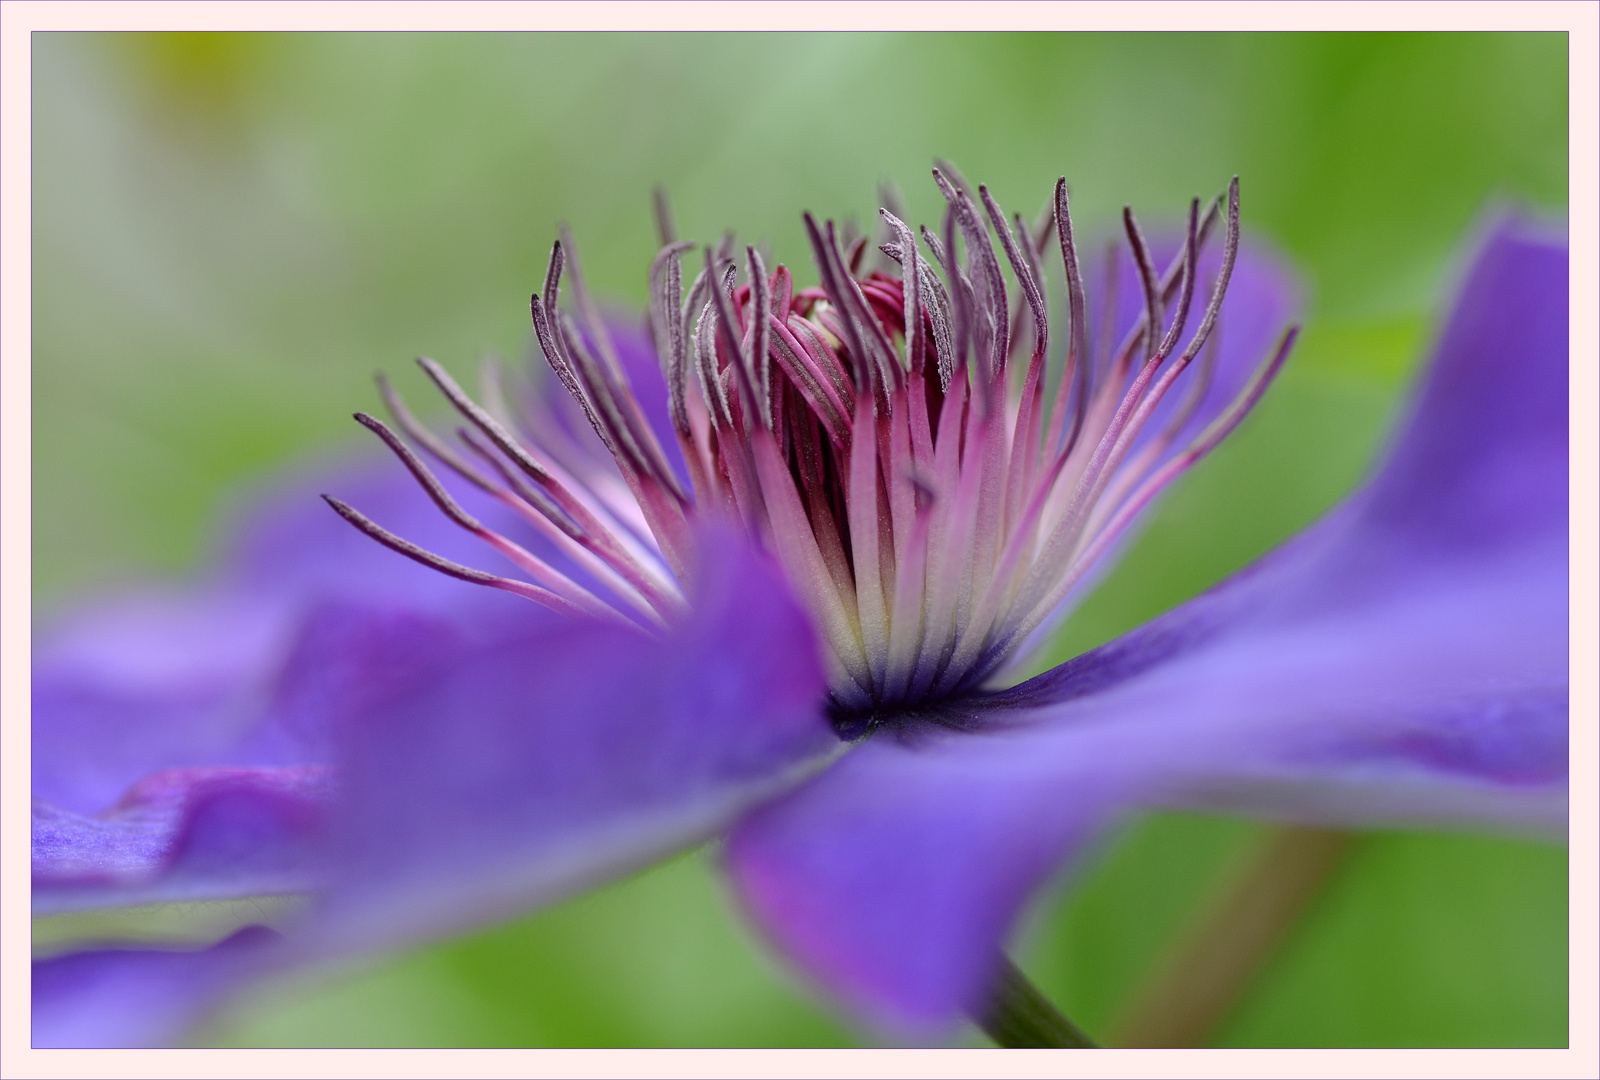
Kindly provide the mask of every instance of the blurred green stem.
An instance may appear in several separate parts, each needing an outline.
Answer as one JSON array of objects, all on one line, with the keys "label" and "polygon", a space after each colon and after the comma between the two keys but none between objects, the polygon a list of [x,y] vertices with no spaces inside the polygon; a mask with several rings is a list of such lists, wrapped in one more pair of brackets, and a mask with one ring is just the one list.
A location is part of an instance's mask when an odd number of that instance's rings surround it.
[{"label": "blurred green stem", "polygon": [[1198,1047],[1208,1045],[1221,1023],[1227,1019],[1256,975],[1341,863],[1353,840],[1352,834],[1336,830],[1288,826],[1273,832],[1226,882],[1148,978],[1113,1029],[1110,1045],[1128,1047]]},{"label": "blurred green stem", "polygon": [[1009,959],[1004,959],[995,990],[986,1013],[977,1019],[979,1026],[998,1046],[1012,1048],[1092,1048],[1098,1045],[1049,1001]]}]

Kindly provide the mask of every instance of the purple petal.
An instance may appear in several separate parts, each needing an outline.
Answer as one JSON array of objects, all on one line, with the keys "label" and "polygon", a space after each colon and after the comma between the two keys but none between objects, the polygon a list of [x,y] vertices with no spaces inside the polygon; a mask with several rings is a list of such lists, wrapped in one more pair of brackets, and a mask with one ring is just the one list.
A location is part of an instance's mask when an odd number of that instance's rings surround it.
[{"label": "purple petal", "polygon": [[340,734],[341,805],[332,865],[340,874],[319,917],[300,938],[311,954],[371,947],[448,931],[525,909],[712,835],[741,811],[838,746],[820,710],[825,683],[811,628],[771,560],[729,536],[711,535],[702,548],[702,573],[689,620],[658,641],[610,624],[569,622],[553,629],[542,622],[476,636],[463,634],[414,666],[387,698],[351,712]]},{"label": "purple petal", "polygon": [[[331,513],[315,494],[330,489],[349,495],[379,519],[446,554],[466,561],[485,556],[480,545],[447,522],[401,468],[386,460],[378,465],[337,465],[285,482],[253,506],[236,527],[231,550],[206,586],[113,599],[78,614],[39,638],[33,673],[34,900],[37,911],[304,891],[320,881],[319,826],[326,797],[327,718],[417,655],[432,653],[442,617],[484,627],[503,619],[554,620],[555,616],[518,599],[463,585],[384,550]],[[480,499],[473,511],[510,532],[522,526]]]},{"label": "purple petal", "polygon": [[747,817],[729,838],[725,861],[746,908],[780,948],[835,997],[879,1027],[917,1041],[937,1036],[980,1002],[1020,902],[1105,816],[1105,807],[1126,789],[1126,779],[1024,750],[1014,755],[1003,739],[944,738],[913,749],[880,739],[860,748],[800,792]]},{"label": "purple petal", "polygon": [[216,768],[166,771],[147,778],[110,812],[90,818],[35,799],[32,816],[33,909],[40,914],[90,907],[307,892],[321,874],[320,838],[331,786],[326,768],[305,766],[275,769]]},{"label": "purple petal", "polygon": [[[218,764],[197,768],[168,768],[142,778],[109,810],[91,817],[35,798],[33,845],[35,909],[41,911],[186,899],[219,898],[310,890],[322,881],[324,861],[320,846],[324,804],[330,799],[329,766],[312,764],[333,758],[328,727],[334,717],[365,706],[375,690],[403,679],[455,638],[456,629],[436,616],[424,617],[412,611],[326,605],[309,616],[291,655],[276,675],[270,700],[255,702],[248,715],[260,718],[248,732],[214,740]],[[557,620],[533,605],[517,605],[521,625]],[[490,619],[462,625],[495,626]]]},{"label": "purple petal", "polygon": [[[380,548],[329,511],[315,494],[336,490],[386,525],[449,557],[482,564],[487,550],[446,521],[401,468],[387,461],[379,466],[337,466],[284,484],[254,506],[235,529],[237,538],[210,583],[199,587],[137,593],[104,601],[64,619],[37,636],[33,667],[33,794],[83,814],[101,811],[143,776],[164,768],[285,763],[281,756],[258,757],[271,706],[291,689],[308,653],[317,654],[330,610],[350,604],[378,604],[485,620],[527,606],[516,598],[466,586]],[[472,507],[484,520],[524,538],[507,512],[480,503]]]},{"label": "purple petal", "polygon": [[1492,235],[1469,276],[1409,422],[1377,480],[1308,533],[1237,577],[1134,633],[1007,692],[963,707],[1000,730],[973,737],[870,744],[794,795],[747,818],[729,843],[728,862],[747,905],[776,941],[824,985],[884,1025],[923,1031],[941,1029],[982,1000],[1004,939],[1028,895],[1108,817],[1137,803],[1200,806],[1346,824],[1452,823],[1563,832],[1567,766],[1566,251],[1503,226]]},{"label": "purple petal", "polygon": [[261,685],[269,680],[284,647],[286,617],[272,604],[251,605],[232,595],[171,595],[124,599],[83,614],[36,650],[33,674],[33,788],[35,795],[82,812],[100,811],[144,775],[162,768],[198,766],[221,762],[253,721]]},{"label": "purple petal", "polygon": [[32,978],[32,1045],[37,1048],[137,1048],[171,1045],[193,1021],[277,946],[278,935],[263,926],[244,928],[218,944],[202,950],[110,949],[80,953],[34,962]]},{"label": "purple petal", "polygon": [[1366,528],[1383,534],[1402,559],[1426,554],[1446,558],[1470,558],[1481,549],[1566,535],[1568,515],[1568,277],[1566,244],[1519,236],[1509,224],[1491,234],[1438,345],[1438,357],[1362,514]]}]

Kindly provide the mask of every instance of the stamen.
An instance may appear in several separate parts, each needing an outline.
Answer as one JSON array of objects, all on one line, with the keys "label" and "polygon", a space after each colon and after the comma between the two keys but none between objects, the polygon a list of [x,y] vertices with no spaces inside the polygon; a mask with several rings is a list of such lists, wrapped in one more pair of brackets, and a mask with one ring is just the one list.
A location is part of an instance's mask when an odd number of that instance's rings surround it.
[{"label": "stamen", "polygon": [[480,359],[478,376],[480,401],[485,411],[506,427],[514,427],[516,423],[506,390],[504,368],[499,359],[491,354]]},{"label": "stamen", "polygon": [[1033,449],[1041,403],[1040,399],[1042,367],[1048,343],[1047,315],[1042,290],[1032,269],[1024,258],[1007,228],[1005,216],[986,188],[980,185],[979,191],[991,220],[1000,237],[1009,262],[1018,280],[1034,321],[1034,345],[1019,401],[1018,413],[1010,451],[1008,494],[1004,508],[1004,524],[1009,525],[1017,516],[1029,477],[1030,467],[1036,459]]},{"label": "stamen", "polygon": [[695,246],[687,243],[670,243],[656,256],[651,269],[651,326],[658,355],[663,365],[663,372],[669,391],[669,412],[675,429],[681,437],[690,435],[686,401],[687,386],[685,379],[686,350],[680,255]]},{"label": "stamen", "polygon": [[[1057,181],[1055,196],[1055,215],[1068,292],[1069,326],[1071,336],[1060,389],[1050,427],[1053,433],[1060,432],[1057,416],[1064,417],[1070,376],[1076,395],[1073,420],[1066,444],[1061,451],[1062,457],[1069,456],[1082,429],[1088,402],[1092,364],[1088,349],[1086,305],[1080,269],[1072,231],[1067,183],[1064,176]],[[1048,445],[1059,445],[1059,439],[1052,437]],[[1109,328],[1108,316],[1104,321]]]},{"label": "stamen", "polygon": [[[601,464],[562,427],[523,438],[513,431],[538,429],[512,413],[498,364],[485,364],[483,406],[472,401],[437,363],[418,362],[468,424],[458,432],[476,464],[418,422],[386,379],[378,384],[400,430],[432,457],[526,519],[609,590],[616,608],[468,514],[398,435],[363,414],[449,519],[495,546],[541,583],[535,586],[460,566],[397,538],[333,499],[334,508],[369,535],[428,566],[558,607],[660,626],[679,612],[696,517],[727,515],[781,559],[827,644],[833,709],[872,716],[972,691],[1029,639],[1156,496],[1232,431],[1278,373],[1293,339],[1292,331],[1238,397],[1180,454],[1169,451],[1208,396],[1217,354],[1216,323],[1238,248],[1238,180],[1205,209],[1191,201],[1182,248],[1159,275],[1132,209],[1123,219],[1144,308],[1130,326],[1115,326],[1117,269],[1114,250],[1094,344],[1064,177],[1033,227],[942,161],[932,175],[946,202],[940,232],[906,224],[895,195],[884,193],[876,266],[864,274],[866,232],[803,215],[819,284],[797,289],[788,268],[745,245],[741,286],[732,233],[702,251],[704,265],[685,294],[681,257],[696,244],[679,242],[664,192],[655,193],[660,249],[649,267],[648,325],[666,381],[670,422],[688,465],[692,494],[684,490],[637,398],[580,273],[570,235],[563,229],[530,310],[539,347],[616,465]],[[1042,257],[1052,231],[1061,250],[1068,342],[1048,421],[1043,417],[1051,325]],[[1183,347],[1204,243],[1225,219],[1221,266],[1199,323]],[[1144,431],[1181,377],[1191,381],[1156,433]],[[1014,306],[995,245],[998,241],[1016,288]],[[559,304],[563,276],[570,278],[570,313]],[[1025,351],[1026,369],[1008,377]]]},{"label": "stamen", "polygon": [[330,495],[325,494],[321,497],[342,517],[361,531],[385,546],[430,568],[461,580],[489,586],[521,596],[568,615],[581,617],[589,613],[561,597],[537,586],[472,569],[430,552],[384,529],[351,507]]},{"label": "stamen", "polygon": [[902,276],[903,308],[905,315],[905,337],[909,371],[919,373],[924,369],[926,346],[921,314],[923,306],[921,298],[922,280],[920,261],[910,229],[886,208],[879,212],[898,240],[898,245],[892,257],[898,262],[905,261],[905,271]]},{"label": "stamen", "polygon": [[876,483],[878,469],[876,453],[875,420],[870,399],[862,396],[857,403],[853,437],[849,453],[847,498],[849,536],[851,544],[863,641],[872,676],[872,691],[882,691],[882,668],[887,656],[888,637],[887,610],[883,588],[879,546],[880,536],[880,501]]},{"label": "stamen", "polygon": [[561,535],[573,539],[584,536],[583,529],[542,490],[528,483],[519,473],[510,469],[502,458],[471,429],[458,426],[456,436],[496,472],[505,486],[492,489],[494,494],[503,495],[508,488],[523,503],[536,511],[542,524],[547,527],[553,526]]},{"label": "stamen", "polygon": [[[909,216],[905,210],[904,200],[898,188],[892,181],[879,181],[877,190],[880,213],[885,210],[897,218],[902,220]],[[878,250],[881,257],[877,259],[875,269],[886,274],[892,271],[893,265],[889,260],[894,258],[883,251],[883,246],[892,241],[894,231],[886,221],[880,221],[881,230]]]},{"label": "stamen", "polygon": [[628,467],[625,471],[641,478],[664,479],[669,470],[658,469],[646,450],[646,444],[621,401],[621,395],[602,364],[586,347],[582,336],[565,313],[558,310],[552,313],[556,340],[561,343],[568,362],[587,391],[598,415],[615,446],[619,447]]},{"label": "stamen", "polygon": [[1214,378],[1219,332],[1213,332],[1200,355],[1200,370],[1192,378],[1183,400],[1168,420],[1163,431],[1124,463],[1117,477],[1102,496],[1085,532],[1093,536],[1109,513],[1122,502],[1124,496],[1142,480],[1153,465],[1160,460],[1197,410],[1208,392]]},{"label": "stamen", "polygon": [[[738,332],[739,322],[733,310],[731,296],[733,283],[736,278],[737,268],[730,265],[723,288],[711,291],[717,317],[714,326],[718,341],[728,353],[728,367],[733,373],[734,384],[739,388],[739,404],[747,417],[761,417],[764,424],[770,424],[770,411],[766,408],[758,392],[753,362],[742,345]],[[705,251],[707,275],[712,275],[712,252],[708,247]]]},{"label": "stamen", "polygon": [[616,458],[619,454],[618,447],[600,419],[587,391],[577,377],[551,322],[548,305],[552,304],[558,287],[560,255],[560,248],[558,243],[552,253],[544,301],[537,292],[531,295],[530,309],[537,340],[548,364],[569,394],[576,400],[592,428],[607,450]]},{"label": "stamen", "polygon": [[[717,306],[715,290],[705,285],[706,299],[695,329],[696,367],[702,395],[713,407],[713,420],[719,426],[731,427],[733,422],[730,404],[722,386],[715,354],[715,337],[717,326]],[[730,291],[736,274],[736,268],[728,266],[722,288],[723,293]],[[708,269],[701,274],[702,283],[714,281],[717,277]]]},{"label": "stamen", "polygon": [[836,389],[817,365],[814,358],[787,327],[772,316],[769,321],[772,338],[772,350],[782,370],[795,385],[824,426],[831,442],[840,448],[847,443],[849,430],[848,407],[838,397]]},{"label": "stamen", "polygon": [[378,435],[391,451],[396,454],[436,505],[455,523],[468,531],[479,533],[487,531],[475,518],[462,509],[415,454],[379,420],[363,412],[353,414],[354,419]]},{"label": "stamen", "polygon": [[847,229],[844,246],[848,252],[844,262],[848,268],[849,274],[853,277],[859,273],[863,259],[869,240],[868,236],[862,235],[852,237],[856,222],[852,221],[847,224]]},{"label": "stamen", "polygon": [[1036,264],[1030,250],[1023,254],[1028,247],[1025,234],[1022,248],[1008,229],[1004,214],[985,186],[980,185],[979,192],[1013,271],[1018,281],[1031,314],[1037,336],[1031,362],[1036,363],[1044,357],[1048,332],[1046,308]]},{"label": "stamen", "polygon": [[[950,299],[943,284],[915,248],[915,243],[908,226],[884,209],[883,214],[900,236],[899,243],[884,244],[881,251],[897,264],[904,264],[908,249],[915,258],[919,295],[919,304],[932,327],[935,353],[937,357],[941,391],[948,391],[954,368],[954,350],[952,345]],[[919,340],[915,351],[907,351],[912,372],[920,371],[925,361],[926,346],[919,328]]]},{"label": "stamen", "polygon": [[422,357],[417,362],[456,409],[470,421],[504,454],[541,488],[548,492],[555,504],[577,524],[584,535],[594,540],[613,567],[631,578],[635,573],[648,582],[646,595],[653,595],[658,605],[672,606],[677,599],[651,581],[643,566],[621,545],[613,534],[597,517],[594,509],[569,491],[531,452],[469,398],[442,367],[430,359]]},{"label": "stamen", "polygon": [[[887,394],[900,386],[902,369],[900,360],[881,321],[874,316],[861,287],[853,272],[843,275],[845,310],[867,332],[864,339],[875,359],[883,391]],[[833,233],[832,222],[827,223],[827,237],[833,257],[838,260],[838,249]]]},{"label": "stamen", "polygon": [[[605,614],[611,611],[603,602],[516,543],[488,528],[461,508],[416,455],[380,421],[364,413],[355,413],[355,419],[378,435],[399,458],[418,481],[435,504],[457,525],[479,537],[544,584],[552,593],[570,601],[578,608],[593,614]],[[659,617],[646,605],[644,613],[660,623]]]},{"label": "stamen", "polygon": [[[1142,426],[1173,381],[1182,373],[1213,328],[1232,269],[1238,246],[1237,178],[1229,191],[1229,226],[1224,248],[1221,270],[1204,318],[1181,356],[1171,365],[1147,397],[1144,392],[1158,366],[1147,362],[1124,398],[1080,480],[1062,524],[1057,527],[1028,576],[1019,595],[1019,602],[1030,607],[1050,588],[1049,583],[1072,560],[1089,513]],[[1186,262],[1194,246],[1192,240],[1185,253]]]},{"label": "stamen", "polygon": [[933,175],[947,201],[966,242],[969,270],[974,270],[973,279],[975,284],[980,280],[985,284],[987,304],[978,307],[978,324],[985,333],[981,334],[989,346],[986,360],[980,352],[980,370],[984,383],[992,382],[1004,369],[1008,346],[1007,339],[1008,305],[1004,283],[987,231],[978,220],[971,198],[965,192],[954,187],[936,168]]},{"label": "stamen", "polygon": [[1285,363],[1299,332],[1299,326],[1291,326],[1285,332],[1269,360],[1260,367],[1234,402],[1184,451],[1166,464],[1131,496],[1076,564],[1077,569],[1061,581],[1052,592],[1002,641],[1003,646],[1026,638],[1071,590],[1105,550],[1110,547],[1143,508],[1174,479],[1206,456],[1230,434],[1258,403]]},{"label": "stamen", "polygon": [[496,485],[462,458],[447,444],[411,414],[403,399],[385,375],[380,372],[374,376],[379,392],[396,424],[410,437],[439,461],[473,484],[486,491],[492,492]]},{"label": "stamen", "polygon": [[972,286],[960,269],[955,256],[955,235],[954,210],[947,207],[944,219],[944,241],[934,235],[925,225],[920,227],[920,235],[950,282],[951,307],[954,349],[949,360],[951,372],[967,364],[971,317],[974,304]]},{"label": "stamen", "polygon": [[870,388],[876,412],[883,412],[889,408],[889,393],[898,383],[898,360],[879,322],[872,314],[854,278],[846,271],[831,221],[826,224],[826,239],[808,213],[805,217],[808,234],[822,274],[824,289],[840,320],[852,356],[860,360],[852,369],[857,389]]},{"label": "stamen", "polygon": [[503,489],[495,492],[500,499],[536,527],[565,553],[596,576],[618,597],[633,607],[653,623],[660,624],[663,616],[679,613],[683,608],[681,597],[644,570],[638,561],[620,547],[614,535],[606,532],[597,535],[586,532],[550,502],[548,497],[527,483],[470,430],[462,428],[457,433],[470,448],[492,466],[517,497],[511,498]]},{"label": "stamen", "polygon": [[1124,224],[1143,288],[1146,301],[1145,331],[1144,335],[1146,364],[1153,360],[1157,352],[1156,336],[1164,325],[1162,317],[1162,303],[1147,245],[1130,206],[1125,206],[1123,213]]},{"label": "stamen", "polygon": [[754,366],[754,377],[764,421],[771,427],[776,427],[776,400],[772,387],[768,349],[768,325],[771,320],[771,299],[765,266],[754,247],[746,247],[748,270],[754,314],[749,320],[747,354]]},{"label": "stamen", "polygon": [[664,247],[674,244],[677,234],[666,189],[659,185],[652,190],[654,218],[657,228],[660,246]]}]

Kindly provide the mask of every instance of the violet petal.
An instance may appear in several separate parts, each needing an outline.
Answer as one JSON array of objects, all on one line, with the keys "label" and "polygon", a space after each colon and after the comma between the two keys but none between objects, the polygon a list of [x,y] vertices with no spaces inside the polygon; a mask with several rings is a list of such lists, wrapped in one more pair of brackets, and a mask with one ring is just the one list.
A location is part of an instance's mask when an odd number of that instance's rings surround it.
[{"label": "violet petal", "polygon": [[251,926],[206,949],[193,950],[133,948],[90,951],[34,962],[32,977],[32,1045],[37,1048],[139,1048],[169,1045],[218,997],[275,950],[280,936],[266,927]]},{"label": "violet petal", "polygon": [[[332,757],[328,728],[334,717],[365,705],[375,688],[390,685],[435,654],[457,631],[438,616],[424,617],[413,611],[326,605],[308,617],[295,649],[278,674],[269,700],[257,703],[250,715],[262,718],[249,733],[217,753],[218,765],[159,770],[141,779],[110,809],[91,817],[36,797],[33,824],[34,903],[36,911],[310,891],[323,878],[322,813],[333,792],[326,761]],[[554,617],[528,604],[515,609],[524,620],[554,622]]]},{"label": "violet petal", "polygon": [[297,938],[310,954],[375,947],[451,931],[526,909],[712,835],[752,802],[793,781],[796,768],[826,760],[838,745],[821,712],[825,682],[811,627],[771,560],[730,535],[712,533],[701,546],[702,569],[691,616],[660,640],[601,623],[532,624],[457,641],[412,666],[410,677],[390,698],[351,711],[340,731],[341,798],[331,865],[339,873],[321,910]]},{"label": "violet petal", "polygon": [[283,768],[172,769],[146,778],[110,812],[90,818],[36,799],[32,815],[33,908],[37,915],[93,907],[295,893],[310,890],[321,875],[320,834],[332,787],[325,767],[303,766]]},{"label": "violet petal", "polygon": [[[143,776],[163,768],[283,763],[279,758],[253,759],[248,744],[260,744],[265,711],[296,676],[294,667],[316,642],[329,605],[375,603],[484,619],[519,610],[526,602],[488,590],[469,588],[379,548],[327,509],[316,493],[339,490],[389,526],[450,557],[495,567],[496,555],[444,519],[405,472],[386,461],[372,466],[339,466],[285,483],[254,504],[234,528],[236,538],[209,583],[195,588],[133,593],[107,599],[55,621],[36,636],[33,664],[33,794],[79,813],[99,813]],[[487,522],[535,546],[509,512],[463,491],[463,499]]]}]

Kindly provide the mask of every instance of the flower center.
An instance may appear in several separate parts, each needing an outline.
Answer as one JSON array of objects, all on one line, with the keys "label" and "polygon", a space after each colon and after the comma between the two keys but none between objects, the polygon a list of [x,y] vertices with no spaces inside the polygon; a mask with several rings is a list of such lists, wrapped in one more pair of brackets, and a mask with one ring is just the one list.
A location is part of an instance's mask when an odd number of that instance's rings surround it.
[{"label": "flower center", "polygon": [[[518,593],[557,609],[662,627],[681,609],[696,517],[732,519],[780,559],[827,645],[834,715],[855,719],[923,709],[977,689],[1060,614],[1067,598],[1155,495],[1226,436],[1259,399],[1287,356],[1292,330],[1230,405],[1185,449],[1172,449],[1206,393],[1214,370],[1215,326],[1238,246],[1238,181],[1204,213],[1192,202],[1183,247],[1161,273],[1130,210],[1123,217],[1143,296],[1143,311],[1121,340],[1090,349],[1087,306],[1063,179],[1038,227],[1005,216],[988,191],[934,171],[948,205],[941,234],[911,228],[884,209],[886,269],[862,274],[865,241],[842,244],[833,224],[804,217],[820,284],[799,290],[783,264],[769,274],[758,251],[703,250],[703,267],[685,292],[681,259],[694,245],[668,241],[651,265],[650,326],[669,392],[670,425],[688,466],[687,490],[644,414],[575,264],[570,237],[556,243],[542,293],[532,297],[533,324],[544,356],[611,456],[615,472],[572,450],[548,424],[516,436],[496,385],[486,387],[487,409],[474,402],[431,360],[422,366],[472,426],[459,432],[470,459],[417,422],[385,381],[379,384],[400,428],[436,460],[522,514],[603,587],[600,594],[466,514],[403,439],[378,420],[358,414],[398,454],[446,514],[512,559],[532,581],[482,573],[414,547],[334,498],[333,508],[381,542],[448,574]],[[1043,264],[1051,246],[1060,251],[1067,342],[1057,366],[1048,362],[1051,330]],[[1199,252],[1221,220],[1222,254],[1201,316],[1185,341],[1197,287]],[[1152,424],[1157,407],[1192,366],[1183,395]],[[570,310],[557,304],[564,280],[570,284]]]}]

